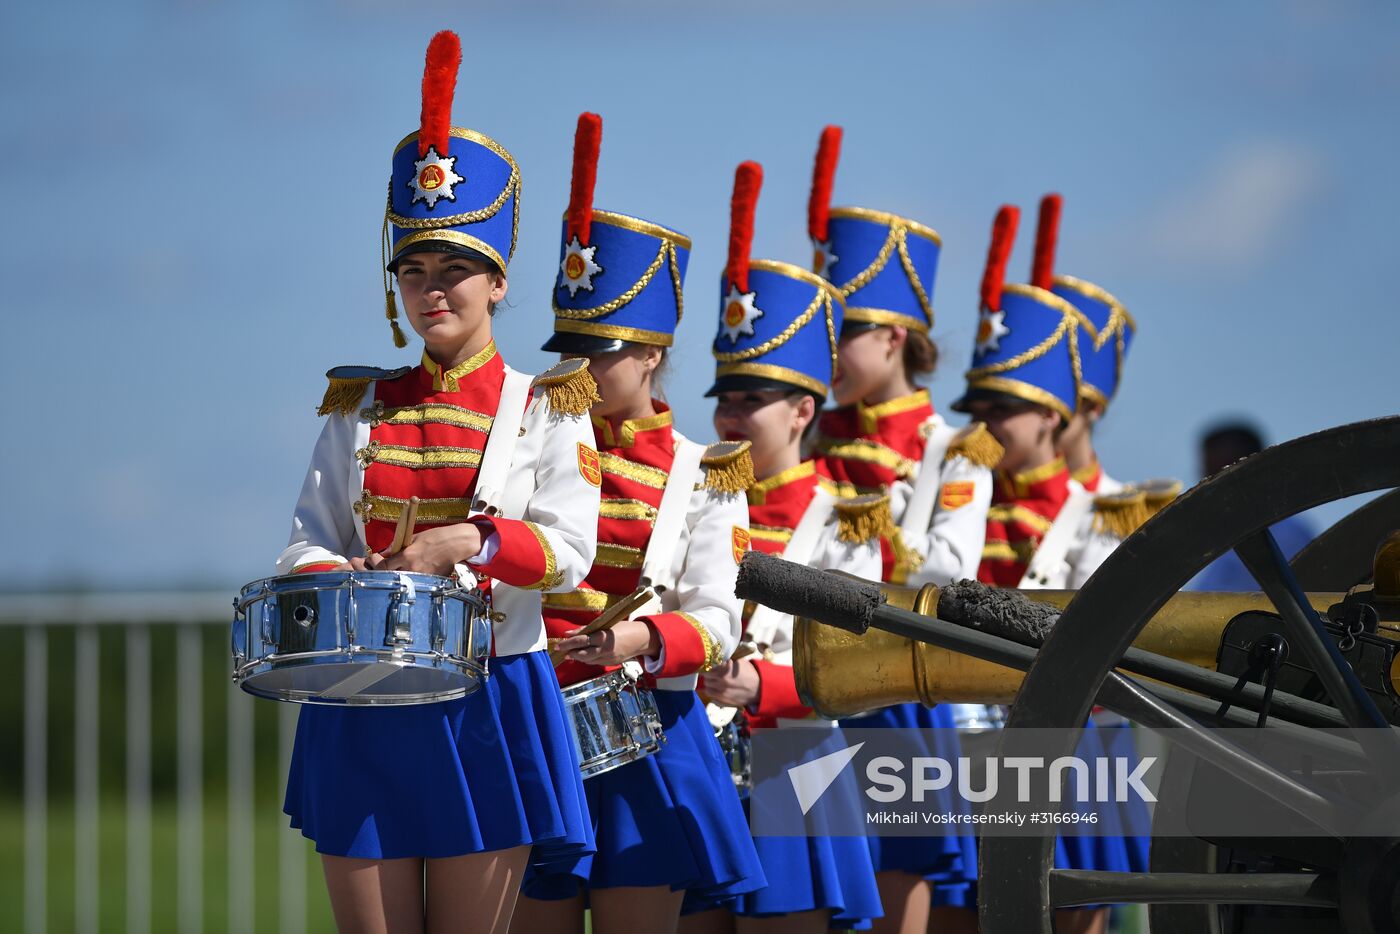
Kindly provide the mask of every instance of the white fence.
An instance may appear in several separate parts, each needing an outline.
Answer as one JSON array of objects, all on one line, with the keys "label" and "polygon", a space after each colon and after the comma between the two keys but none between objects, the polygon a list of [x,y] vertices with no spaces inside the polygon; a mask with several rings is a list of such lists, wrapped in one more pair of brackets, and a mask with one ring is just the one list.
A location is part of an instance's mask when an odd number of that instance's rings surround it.
[{"label": "white fence", "polygon": [[[207,929],[254,932],[256,899],[277,899],[277,929],[282,934],[300,934],[306,929],[307,843],[284,823],[277,837],[276,892],[255,892],[254,849],[254,700],[229,684],[225,737],[205,735],[203,700],[206,690],[208,626],[228,627],[233,593],[158,593],[0,595],[0,625],[24,628],[23,747],[24,872],[22,905],[23,931],[32,934],[58,929],[49,919],[50,744],[73,744],[73,930],[78,934],[96,934],[100,923],[109,929],[123,922],[103,915],[99,851],[99,743],[125,743],[125,931],[142,934],[152,931],[152,677],[174,679],[176,686],[176,880],[172,891],[163,888],[158,898],[175,900],[175,929],[183,933]],[[205,910],[205,742],[227,742],[227,924],[208,919]],[[99,708],[103,701],[98,631],[116,625],[125,630],[125,736],[100,736]],[[71,737],[54,730],[49,711],[50,640],[57,627],[74,627],[74,717]],[[277,708],[279,790],[287,771],[297,714],[296,706],[283,704]],[[152,671],[152,631],[175,636],[175,671]],[[17,923],[13,913],[0,926]]]}]

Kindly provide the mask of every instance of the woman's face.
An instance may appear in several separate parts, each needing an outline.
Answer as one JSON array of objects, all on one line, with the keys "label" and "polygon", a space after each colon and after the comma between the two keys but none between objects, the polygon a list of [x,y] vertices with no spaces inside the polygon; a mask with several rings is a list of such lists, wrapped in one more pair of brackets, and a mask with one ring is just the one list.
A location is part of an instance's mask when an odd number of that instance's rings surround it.
[{"label": "woman's face", "polygon": [[789,393],[777,390],[722,391],[716,398],[714,425],[718,438],[728,441],[751,441],[751,454],[757,474],[762,478],[774,472],[770,467],[786,449],[799,443],[804,430],[815,416],[815,401],[806,393]]},{"label": "woman's face", "polygon": [[396,275],[399,291],[410,325],[430,349],[455,350],[480,337],[482,330],[490,337],[490,309],[503,299],[507,290],[506,277],[487,262],[449,253],[428,252],[411,254],[400,260]]},{"label": "woman's face", "polygon": [[968,405],[968,413],[973,420],[984,422],[992,436],[1004,447],[1004,455],[997,468],[1005,473],[1014,474],[1036,466],[1034,462],[1048,450],[1053,452],[1052,441],[1054,432],[1061,422],[1061,415],[1051,409],[1028,402],[976,400]]},{"label": "woman's face", "polygon": [[874,329],[867,328],[842,336],[838,346],[837,370],[833,382],[833,395],[837,406],[845,406],[868,398],[897,374],[902,365],[903,327],[882,326]]},{"label": "woman's face", "polygon": [[[598,384],[598,393],[602,401],[594,404],[591,411],[595,415],[606,418],[614,416],[627,417],[648,405],[652,396],[652,377],[664,354],[659,346],[629,343],[617,351],[587,355],[590,373]],[[562,354],[562,360],[581,355]]]}]

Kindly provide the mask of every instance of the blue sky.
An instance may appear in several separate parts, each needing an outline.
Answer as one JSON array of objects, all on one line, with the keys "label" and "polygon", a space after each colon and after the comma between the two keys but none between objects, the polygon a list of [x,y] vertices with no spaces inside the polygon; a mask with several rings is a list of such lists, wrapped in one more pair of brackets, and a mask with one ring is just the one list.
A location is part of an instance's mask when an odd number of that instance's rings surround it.
[{"label": "blue sky", "polygon": [[[1117,477],[1196,476],[1194,441],[1200,426],[1228,413],[1254,416],[1274,440],[1394,411],[1394,352],[1400,330],[1391,274],[1400,258],[1400,189],[1394,181],[1400,73],[1400,7],[1376,4],[912,3],[864,2],[649,4],[616,1],[563,4],[178,3],[10,4],[0,16],[0,194],[11,212],[0,251],[5,310],[0,375],[12,413],[0,473],[16,531],[0,587],[234,585],[271,573],[318,425],[313,412],[330,365],[413,363],[418,350],[393,349],[382,316],[378,237],[391,147],[416,124],[423,49],[436,28],[456,28],[467,51],[453,121],[493,135],[516,155],[525,180],[520,238],[497,342],[515,367],[541,369],[574,127],[581,109],[605,118],[596,205],[663,221],[695,239],[669,394],[688,435],[710,437],[707,385],[733,166],[748,158],[766,167],[753,255],[806,263],[805,205],[816,136],[828,121],[846,129],[834,201],[901,212],[936,227],[946,245],[933,297],[944,364],[931,385],[936,404],[947,406],[970,357],[978,279],[995,208],[1017,202],[1029,216],[1045,190],[1066,196],[1058,268],[1113,290],[1136,316],[1140,329],[1122,391],[1099,436],[1103,460]],[[1023,235],[1011,269],[1027,276],[1031,242]]]}]

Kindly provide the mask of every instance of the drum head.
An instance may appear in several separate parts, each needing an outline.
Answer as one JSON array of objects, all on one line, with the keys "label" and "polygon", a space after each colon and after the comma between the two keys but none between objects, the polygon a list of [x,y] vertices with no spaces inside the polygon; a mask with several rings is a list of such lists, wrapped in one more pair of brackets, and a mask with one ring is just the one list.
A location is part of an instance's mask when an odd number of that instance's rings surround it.
[{"label": "drum head", "polygon": [[281,701],[329,705],[400,705],[436,702],[458,698],[471,694],[481,686],[481,678],[474,672],[393,661],[351,661],[347,659],[340,661],[320,660],[315,664],[278,667],[245,677],[240,685],[250,694]]}]

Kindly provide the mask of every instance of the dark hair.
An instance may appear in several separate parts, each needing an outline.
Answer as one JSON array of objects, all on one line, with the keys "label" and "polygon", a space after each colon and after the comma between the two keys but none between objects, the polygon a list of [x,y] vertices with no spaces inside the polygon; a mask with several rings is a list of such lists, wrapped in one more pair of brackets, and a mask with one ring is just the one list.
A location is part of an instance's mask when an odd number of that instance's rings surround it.
[{"label": "dark hair", "polygon": [[1265,445],[1261,434],[1254,426],[1242,421],[1221,423],[1212,427],[1203,433],[1201,440],[1202,449],[1208,446],[1228,447],[1238,451],[1238,457],[1243,457],[1262,451]]},{"label": "dark hair", "polygon": [[939,355],[938,348],[926,334],[908,327],[902,354],[906,377],[925,376],[932,374],[936,367]]}]

